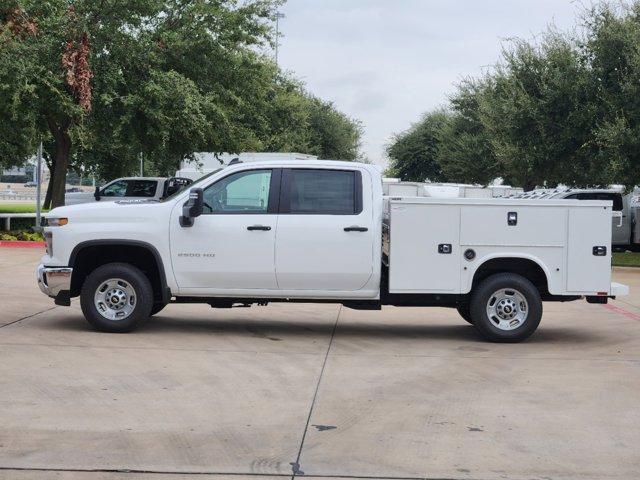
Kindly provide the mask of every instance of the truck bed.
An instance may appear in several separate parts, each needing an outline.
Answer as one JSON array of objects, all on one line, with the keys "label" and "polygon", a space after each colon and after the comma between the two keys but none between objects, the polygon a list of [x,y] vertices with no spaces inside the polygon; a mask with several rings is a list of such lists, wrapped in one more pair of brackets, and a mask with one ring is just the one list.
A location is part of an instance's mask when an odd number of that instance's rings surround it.
[{"label": "truck bed", "polygon": [[478,199],[461,198],[441,199],[422,197],[394,197],[385,199],[383,249],[386,264],[389,269],[389,293],[418,293],[467,294],[471,289],[475,274],[481,266],[498,256],[524,259],[538,265],[546,275],[549,295],[611,295],[611,201],[562,200]]}]

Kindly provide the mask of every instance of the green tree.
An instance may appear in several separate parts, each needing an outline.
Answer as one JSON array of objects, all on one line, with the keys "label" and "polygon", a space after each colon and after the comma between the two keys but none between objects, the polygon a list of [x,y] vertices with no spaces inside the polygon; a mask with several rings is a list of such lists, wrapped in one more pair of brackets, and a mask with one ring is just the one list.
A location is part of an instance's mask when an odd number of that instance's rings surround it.
[{"label": "green tree", "polygon": [[434,111],[424,114],[421,120],[406,131],[394,136],[392,142],[387,148],[387,154],[390,160],[388,175],[401,178],[406,181],[447,181],[438,160],[440,144],[440,137],[444,126],[451,118],[451,113],[443,109]]},{"label": "green tree", "polygon": [[251,122],[256,113],[252,106],[256,86],[254,68],[265,61],[251,48],[269,43],[271,34],[270,19],[279,0],[250,0],[241,4],[232,0],[213,2],[174,0],[3,0],[0,4],[0,87],[3,93],[0,103],[2,119],[13,119],[21,128],[20,134],[10,133],[14,126],[5,120],[0,126],[1,157],[16,162],[33,149],[38,137],[47,140],[52,147],[50,165],[52,171],[51,198],[53,207],[63,204],[66,172],[73,161],[91,166],[105,174],[119,171],[136,161],[139,151],[162,162],[173,163],[197,150],[233,151],[252,137]]},{"label": "green tree", "polygon": [[586,33],[585,39],[579,45],[583,55],[590,63],[593,86],[592,90],[598,106],[598,120],[592,127],[592,149],[593,163],[602,169],[604,183],[620,183],[630,187],[640,184],[640,49],[640,1],[629,4],[620,4],[616,7],[606,4],[600,4],[590,10],[585,17]]},{"label": "green tree", "polygon": [[541,185],[555,185],[559,182],[575,185],[590,181],[598,182],[598,169],[593,165],[589,147],[591,127],[595,119],[596,110],[592,104],[591,76],[584,58],[570,39],[554,32],[547,32],[540,45],[517,40],[503,52],[503,61],[486,79],[488,87],[482,92],[480,105],[483,122],[489,132],[494,151],[503,166],[506,176],[527,190]]},{"label": "green tree", "polygon": [[438,136],[439,147],[436,159],[441,168],[443,175],[448,181],[462,183],[476,183],[486,185],[499,176],[503,174],[502,166],[494,152],[490,137],[482,121],[480,109],[480,103],[484,88],[483,83],[467,80],[460,84],[457,92],[450,99],[452,113],[443,124]]},{"label": "green tree", "polygon": [[338,111],[332,103],[324,101],[308,94],[306,103],[309,113],[308,124],[310,133],[309,146],[309,152],[325,159],[348,160],[362,160],[360,150],[363,127],[359,122],[350,118],[342,112]]}]

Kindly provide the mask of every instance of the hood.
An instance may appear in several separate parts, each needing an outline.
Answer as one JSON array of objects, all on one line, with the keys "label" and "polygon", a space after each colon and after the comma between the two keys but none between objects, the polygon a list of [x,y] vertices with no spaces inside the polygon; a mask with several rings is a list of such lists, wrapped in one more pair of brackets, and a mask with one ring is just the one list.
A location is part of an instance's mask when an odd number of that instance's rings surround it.
[{"label": "hood", "polygon": [[124,201],[106,202],[99,201],[87,203],[82,203],[54,208],[45,215],[47,217],[64,217],[92,215],[92,214],[101,215],[107,215],[111,213],[123,214],[126,213],[133,213],[138,214],[141,209],[158,208],[164,208],[168,205],[157,201],[141,200],[122,200]]}]

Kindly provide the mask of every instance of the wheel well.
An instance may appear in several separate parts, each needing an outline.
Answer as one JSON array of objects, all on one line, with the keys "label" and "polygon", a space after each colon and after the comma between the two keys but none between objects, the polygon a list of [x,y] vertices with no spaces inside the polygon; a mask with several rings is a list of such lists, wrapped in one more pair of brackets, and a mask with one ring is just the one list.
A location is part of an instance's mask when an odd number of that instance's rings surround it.
[{"label": "wheel well", "polygon": [[523,258],[507,258],[496,258],[489,260],[481,265],[476,271],[473,278],[472,289],[476,287],[481,281],[494,274],[501,273],[514,273],[522,276],[532,282],[543,296],[548,295],[548,284],[547,277],[543,269],[537,263],[532,260]]},{"label": "wheel well", "polygon": [[124,243],[109,243],[107,244],[93,244],[81,247],[72,253],[70,264],[73,268],[71,283],[71,297],[78,296],[86,277],[97,268],[106,264],[116,262],[127,263],[140,269],[147,277],[151,283],[153,289],[155,301],[166,301],[167,290],[163,267],[157,253],[149,247],[142,245],[135,245]]}]

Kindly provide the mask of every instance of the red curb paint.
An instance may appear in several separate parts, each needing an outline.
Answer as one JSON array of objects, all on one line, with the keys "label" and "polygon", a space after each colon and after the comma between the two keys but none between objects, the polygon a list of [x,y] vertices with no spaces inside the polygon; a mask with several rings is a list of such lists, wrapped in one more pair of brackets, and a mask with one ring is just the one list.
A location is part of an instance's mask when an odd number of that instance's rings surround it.
[{"label": "red curb paint", "polygon": [[640,321],[640,315],[629,311],[623,308],[609,304],[604,304],[603,307],[614,312],[624,316],[631,319]]},{"label": "red curb paint", "polygon": [[15,248],[45,248],[45,244],[46,245],[44,241],[0,241],[0,247]]}]

